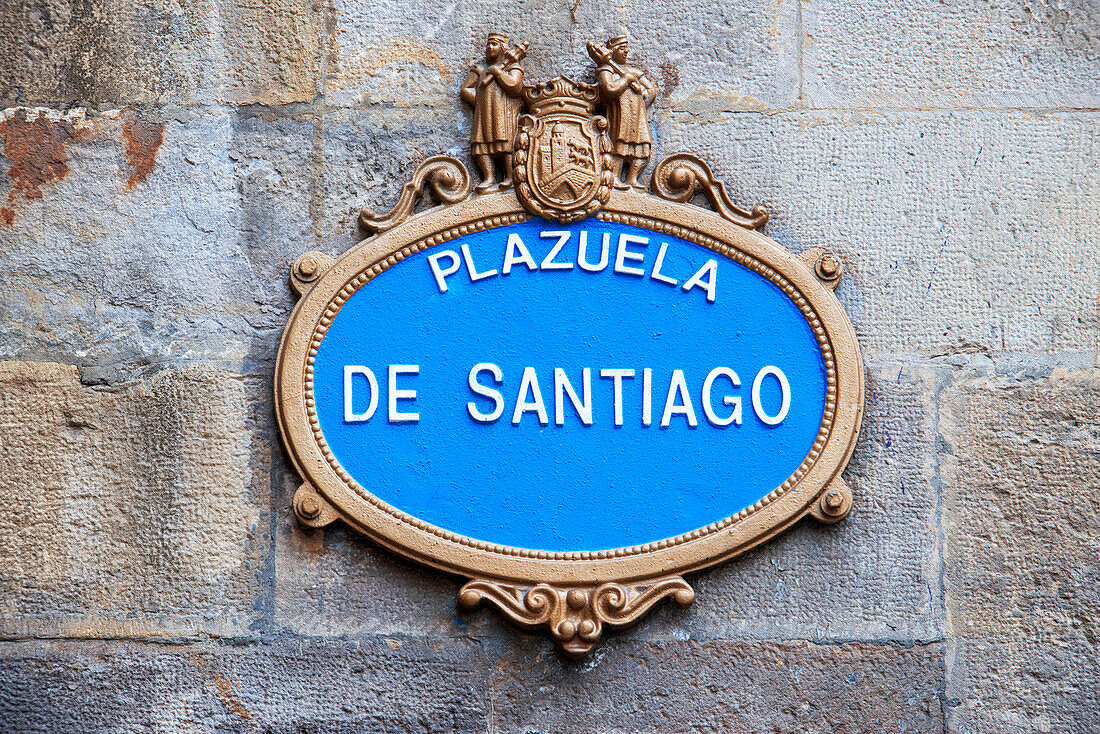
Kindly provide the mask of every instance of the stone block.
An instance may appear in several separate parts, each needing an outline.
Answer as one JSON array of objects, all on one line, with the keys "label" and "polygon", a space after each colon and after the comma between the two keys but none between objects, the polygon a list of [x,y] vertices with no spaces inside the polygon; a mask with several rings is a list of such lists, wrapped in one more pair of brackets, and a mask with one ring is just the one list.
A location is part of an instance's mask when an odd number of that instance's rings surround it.
[{"label": "stone block", "polygon": [[664,152],[698,151],[729,184],[732,196],[745,205],[765,204],[773,214],[764,231],[795,252],[817,244],[838,252],[848,274],[837,291],[867,352],[896,351],[936,356],[955,353],[1043,352],[1093,355],[1096,348],[1099,239],[1092,234],[1100,227],[1100,168],[1093,162],[1100,135],[1094,113],[992,114],[928,112],[895,114],[803,112],[770,116],[725,114],[715,107],[711,124],[702,124],[698,114],[674,115],[665,134]]},{"label": "stone block", "polygon": [[[0,221],[0,268],[9,274],[0,305],[9,316],[0,323],[0,357],[62,361],[80,365],[86,380],[121,381],[148,365],[204,363],[238,371],[255,360],[270,361],[292,302],[287,281],[290,261],[315,245],[310,218],[312,119],[288,117],[274,119],[259,112],[210,109],[167,116],[61,114],[47,110],[13,110],[3,122],[9,169],[4,221]],[[32,141],[26,146],[7,147],[19,138]]]},{"label": "stone block", "polygon": [[0,645],[0,712],[7,730],[27,733],[210,732],[293,734],[318,731],[327,734],[422,732],[426,734],[473,734],[486,731],[489,665],[475,645],[459,644],[446,647],[393,639],[360,643],[346,642],[285,641],[269,645],[218,646],[210,643],[181,646],[115,642],[58,643],[19,643]]},{"label": "stone block", "polygon": [[904,4],[881,0],[855,5],[837,0],[804,4],[804,95],[811,107],[852,108],[1093,108],[1100,106],[1100,8],[1091,0],[1050,3],[967,0],[949,3],[927,0]]},{"label": "stone block", "polygon": [[257,390],[240,377],[217,370],[199,368],[165,371],[143,382],[110,387],[83,386],[74,367],[46,363],[0,362],[0,453],[4,458],[8,502],[0,518],[0,637],[242,636],[261,615],[257,608],[267,535],[261,521],[268,503],[269,449],[254,421],[252,406]]},{"label": "stone block", "polygon": [[0,45],[9,50],[0,61],[0,99],[4,106],[29,104],[65,107],[79,103],[117,105],[154,103],[170,99],[188,99],[196,93],[198,62],[209,53],[209,43],[202,32],[211,15],[196,4],[181,4],[156,1],[132,3],[121,0],[106,0],[92,3],[46,2],[6,3],[0,13]]},{"label": "stone block", "polygon": [[940,459],[944,486],[944,557],[950,648],[947,672],[951,731],[978,734],[1001,732],[1063,732],[1078,734],[1100,730],[1100,674],[1096,648],[1100,631],[1100,430],[1100,370],[1053,371],[1039,376],[1032,370],[986,368],[964,369],[943,394],[939,417],[944,446]]},{"label": "stone block", "polygon": [[219,37],[214,47],[219,52],[214,57],[222,62],[206,85],[209,91],[203,94],[204,100],[233,104],[258,104],[268,106],[313,102],[321,91],[324,48],[327,33],[324,4],[318,0],[266,0],[262,2],[219,2],[214,24]]},{"label": "stone block", "polygon": [[562,661],[541,644],[521,643],[495,663],[493,674],[492,729],[501,734],[528,734],[558,732],[632,733],[773,732],[777,734],[892,732],[943,732],[941,697],[943,683],[942,644],[897,646],[860,643],[824,646],[805,642],[684,642],[650,643],[626,641],[606,646],[583,662]]},{"label": "stone block", "polygon": [[323,154],[316,115],[307,110],[295,107],[278,108],[249,107],[236,110],[233,116],[233,134],[226,152],[233,166],[238,211],[234,215],[235,240],[230,280],[226,282],[227,296],[234,290],[247,325],[241,325],[239,338],[249,346],[248,361],[255,363],[274,361],[278,343],[296,299],[290,285],[290,266],[299,255],[311,249],[326,249],[335,255],[341,251],[324,246],[323,200],[317,174]]},{"label": "stone block", "polygon": [[329,637],[370,637],[388,635],[427,640],[443,640],[449,638],[511,638],[516,632],[501,625],[490,610],[464,611],[457,606],[457,594],[463,579],[414,563],[377,545],[339,523],[317,530],[303,528],[295,519],[291,506],[293,494],[302,481],[282,464],[280,487],[274,498],[277,527],[275,586],[275,625],[281,632],[318,638]]},{"label": "stone block", "polygon": [[[461,130],[464,113],[456,93],[450,101],[439,109],[424,107],[415,109],[379,106],[366,109],[329,109],[325,114],[323,165],[317,177],[320,200],[316,231],[322,250],[338,256],[366,236],[357,225],[360,210],[367,208],[379,213],[388,212],[396,202],[403,186],[423,160],[431,156],[446,154],[464,158],[468,166],[466,135]],[[420,209],[435,205],[428,196],[420,203]]]},{"label": "stone block", "polygon": [[0,106],[25,105],[70,106],[81,104],[102,107],[133,105],[210,103],[216,102],[271,105],[313,101],[319,91],[324,23],[320,4],[312,0],[281,0],[261,3],[98,0],[90,3],[53,2],[7,3],[0,12],[0,46],[12,50],[0,59]]},{"label": "stone block", "polygon": [[669,98],[719,97],[737,109],[792,105],[798,96],[798,5],[754,0],[734,6],[695,0],[666,4],[621,5],[612,2],[499,4],[485,1],[444,5],[424,0],[370,4],[337,1],[333,50],[326,78],[326,103],[339,106],[385,103],[400,106],[427,106],[448,109],[457,101],[457,91],[472,63],[482,60],[486,35],[491,31],[506,31],[513,42],[530,41],[525,67],[530,82],[544,81],[563,73],[584,82],[596,68],[584,49],[588,41],[602,42],[629,29],[632,40],[632,58],[644,62],[663,89],[665,106]]}]

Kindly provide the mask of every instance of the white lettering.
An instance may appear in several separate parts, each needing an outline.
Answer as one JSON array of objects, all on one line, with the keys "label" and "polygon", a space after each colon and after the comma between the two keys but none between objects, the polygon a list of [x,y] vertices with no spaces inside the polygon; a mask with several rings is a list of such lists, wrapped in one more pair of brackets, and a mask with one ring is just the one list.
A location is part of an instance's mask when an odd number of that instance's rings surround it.
[{"label": "white lettering", "polygon": [[[448,287],[445,281],[446,277],[455,273],[459,268],[459,256],[453,251],[449,250],[445,250],[440,252],[433,254],[428,257],[429,264],[440,292],[442,293],[447,291]],[[449,257],[451,261],[451,265],[446,268],[439,267],[439,260],[445,257]]]},{"label": "white lettering", "polygon": [[733,411],[731,415],[725,418],[721,418],[715,414],[711,400],[711,392],[714,381],[719,377],[725,377],[730,380],[734,388],[740,387],[740,380],[734,371],[726,367],[717,367],[710,372],[703,383],[702,392],[702,402],[704,413],[708,421],[716,426],[722,427],[731,424],[742,425],[742,408],[740,396],[723,396],[723,405],[733,406]]},{"label": "white lettering", "polygon": [[569,270],[573,269],[573,264],[569,262],[555,262],[554,259],[562,249],[568,240],[571,233],[568,231],[545,231],[540,233],[540,238],[545,238],[558,237],[558,240],[541,264],[539,269],[546,270]]},{"label": "white lettering", "polygon": [[[478,271],[470,245],[462,244],[458,251],[448,250],[432,253],[428,258],[433,277],[441,294],[448,291],[447,279],[459,271],[464,264],[471,282],[481,281],[500,274],[507,276],[521,265],[531,272],[538,270],[573,270],[575,264],[582,270],[593,273],[605,271],[609,264],[613,233],[601,232],[594,234],[602,238],[598,262],[592,263],[588,256],[589,235],[594,233],[584,230],[578,231],[578,245],[575,260],[570,260],[564,253],[573,233],[567,230],[539,231],[539,238],[554,240],[548,254],[538,263],[518,232],[507,233],[501,268]],[[696,289],[704,291],[709,304],[716,301],[718,270],[718,259],[709,259],[681,286],[678,279],[664,272],[670,244],[661,242],[647,275],[650,279],[687,292]],[[613,265],[613,273],[642,278],[646,277],[646,261],[649,238],[620,232]]]},{"label": "white lettering", "polygon": [[461,250],[468,272],[471,281],[474,282],[497,275],[497,270],[491,270],[479,273],[476,269],[469,249],[469,245],[463,243]]},{"label": "white lettering", "polygon": [[489,363],[477,363],[471,370],[468,376],[468,384],[471,391],[477,395],[489,398],[494,402],[494,409],[490,414],[482,413],[473,401],[467,403],[467,410],[472,419],[480,423],[492,423],[499,419],[504,409],[504,402],[502,394],[497,390],[480,384],[477,379],[479,374],[484,371],[490,372],[496,384],[502,384],[503,376],[501,369],[497,365]]},{"label": "white lettering", "polygon": [[666,283],[673,286],[678,284],[677,280],[661,274],[660,270],[663,264],[666,251],[668,247],[668,243],[662,243],[658,253],[652,270],[650,275],[651,279]]},{"label": "white lettering", "polygon": [[643,397],[642,424],[647,427],[651,425],[652,417],[652,368],[643,368]]},{"label": "white lettering", "polygon": [[392,423],[419,422],[419,413],[397,412],[397,400],[416,400],[416,390],[405,390],[397,388],[397,375],[402,374],[419,374],[419,365],[390,365],[388,371],[388,421]]},{"label": "white lettering", "polygon": [[[375,375],[369,368],[362,366],[345,365],[343,371],[344,405],[344,422],[349,423],[356,423],[368,421],[376,410],[378,402],[378,385]],[[356,375],[366,376],[370,390],[370,398],[367,410],[361,413],[355,413],[353,407],[353,378]]]},{"label": "white lettering", "polygon": [[[712,259],[706,262],[699,270],[696,274],[683,285],[682,290],[686,292],[696,287],[702,288],[706,293],[706,300],[710,303],[714,303],[715,299],[717,272],[717,264],[716,260]],[[707,276],[706,280],[702,279],[705,274]]]},{"label": "white lettering", "polygon": [[594,266],[589,263],[586,258],[587,236],[588,232],[583,230],[579,233],[578,263],[581,269],[590,272],[599,272],[605,269],[608,263],[609,255],[610,233],[604,233],[602,236],[602,245],[600,261]]},{"label": "white lettering", "polygon": [[638,276],[644,276],[644,269],[632,267],[625,265],[626,260],[640,262],[644,261],[644,253],[631,251],[626,248],[634,244],[644,246],[648,246],[648,238],[624,234],[619,237],[614,273]]},{"label": "white lettering", "polygon": [[584,399],[580,399],[568,379],[564,370],[556,367],[554,372],[555,392],[555,421],[558,426],[564,425],[564,394],[567,393],[578,416],[584,425],[589,426],[593,424],[593,416],[591,394],[591,369],[586,367],[582,371],[583,384],[582,388]]},{"label": "white lettering", "polygon": [[617,428],[623,425],[622,384],[623,378],[634,378],[635,374],[635,370],[630,368],[624,369],[602,369],[600,372],[600,378],[613,378],[614,408],[614,424]]},{"label": "white lettering", "polygon": [[[789,383],[784,373],[778,368],[774,366],[764,366],[757,375],[753,383],[751,396],[754,412],[761,421],[770,426],[777,425],[783,421],[789,410],[791,400]],[[779,382],[782,397],[780,411],[774,416],[769,416],[763,410],[760,399],[760,387],[764,378],[769,375],[774,376]]]},{"label": "white lettering", "polygon": [[[663,428],[669,427],[671,415],[685,415],[689,426],[693,428],[698,425],[695,412],[689,395],[683,370],[678,369],[673,371],[666,400],[663,414],[660,425]],[[676,404],[675,400],[678,395],[682,404]]]},{"label": "white lettering", "polygon": [[[527,412],[536,412],[540,423],[545,426],[549,424],[549,419],[538,382],[534,367],[525,367],[521,381],[511,423],[515,425],[519,425],[523,414]],[[529,392],[533,397],[532,401],[526,400]]]},{"label": "white lettering", "polygon": [[527,267],[529,271],[533,271],[537,269],[537,265],[533,258],[517,233],[509,233],[507,241],[507,247],[505,259],[502,268],[502,275],[509,275],[513,265],[522,263]]}]

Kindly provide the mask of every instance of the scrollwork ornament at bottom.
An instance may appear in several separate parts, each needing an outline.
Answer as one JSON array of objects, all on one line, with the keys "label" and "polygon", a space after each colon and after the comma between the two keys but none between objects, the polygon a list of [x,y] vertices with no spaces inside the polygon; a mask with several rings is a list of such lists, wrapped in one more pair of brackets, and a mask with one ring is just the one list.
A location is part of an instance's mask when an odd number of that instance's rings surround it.
[{"label": "scrollwork ornament at bottom", "polygon": [[533,586],[522,586],[491,580],[477,579],[467,582],[458,593],[458,601],[465,609],[471,609],[488,600],[517,625],[530,629],[546,626],[554,640],[567,655],[581,657],[600,642],[605,625],[612,628],[625,627],[634,623],[659,601],[670,596],[680,607],[688,607],[694,600],[694,590],[681,576],[671,576],[634,584],[607,583],[591,586],[560,586],[543,583]]}]

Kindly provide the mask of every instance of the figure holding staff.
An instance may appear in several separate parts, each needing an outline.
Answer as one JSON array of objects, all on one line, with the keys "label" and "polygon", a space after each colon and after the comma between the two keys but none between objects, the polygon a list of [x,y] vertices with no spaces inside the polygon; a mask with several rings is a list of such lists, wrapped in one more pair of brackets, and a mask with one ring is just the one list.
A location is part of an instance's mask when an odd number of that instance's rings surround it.
[{"label": "figure holding staff", "polygon": [[512,155],[518,120],[523,105],[521,96],[524,72],[520,64],[526,54],[527,42],[508,49],[509,39],[505,34],[494,32],[488,35],[485,54],[485,63],[472,67],[460,92],[461,99],[473,108],[473,123],[471,133],[471,154],[482,175],[482,181],[475,189],[482,194],[496,186],[495,165],[498,160],[504,169],[499,189],[511,188]]},{"label": "figure holding staff", "polygon": [[[629,50],[627,36],[621,35],[609,39],[606,47],[592,43],[588,44],[588,53],[597,63],[596,80],[606,107],[616,178],[615,187],[622,189],[644,189],[637,179],[650,157],[652,141],[648,123],[648,108],[656,98],[659,90],[655,82],[641,69],[626,65]],[[627,168],[624,181],[618,180],[625,161]]]}]

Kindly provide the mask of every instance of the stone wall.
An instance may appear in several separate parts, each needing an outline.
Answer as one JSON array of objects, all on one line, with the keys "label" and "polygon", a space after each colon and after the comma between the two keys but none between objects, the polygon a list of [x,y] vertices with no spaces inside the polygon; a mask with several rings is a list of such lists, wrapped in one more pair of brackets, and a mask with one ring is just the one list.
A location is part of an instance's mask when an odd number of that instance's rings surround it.
[{"label": "stone wall", "polygon": [[[6,174],[0,185],[0,439],[6,511],[0,514],[0,730],[15,732],[792,732],[1100,732],[1100,9],[1095,0],[805,1],[518,2],[169,0],[5,3],[0,11],[0,129]],[[517,633],[489,612],[456,608],[457,579],[404,562],[339,526],[307,533],[290,515],[296,481],[280,448],[270,395],[276,345],[293,303],[287,265],[307,248],[338,254],[356,242],[358,209],[386,210],[419,159],[438,153],[465,155],[469,118],[455,91],[491,29],[531,41],[528,78],[591,74],[583,44],[626,30],[663,89],[654,111],[657,156],[685,149],[703,154],[742,204],[764,203],[773,215],[765,231],[794,252],[822,244],[841,254],[848,275],[838,291],[864,346],[869,389],[863,436],[846,475],[857,496],[853,515],[835,527],[805,523],[742,559],[692,577],[698,601],[688,610],[664,606],[580,663],[559,658],[546,636]]]}]

